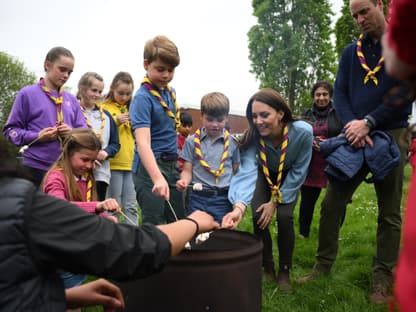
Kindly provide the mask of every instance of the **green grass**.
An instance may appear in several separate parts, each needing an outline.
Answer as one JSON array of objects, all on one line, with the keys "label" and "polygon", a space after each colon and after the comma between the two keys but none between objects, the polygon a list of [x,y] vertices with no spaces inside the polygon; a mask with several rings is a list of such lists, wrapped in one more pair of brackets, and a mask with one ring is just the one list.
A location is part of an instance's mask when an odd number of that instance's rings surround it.
[{"label": "green grass", "polygon": [[[375,234],[377,222],[377,209],[375,193],[372,184],[363,183],[355,193],[352,204],[348,204],[346,218],[341,230],[338,256],[330,275],[303,285],[294,285],[294,293],[290,295],[281,294],[276,288],[276,284],[268,281],[263,281],[262,312],[308,312],[312,311],[327,312],[381,312],[387,311],[387,307],[383,305],[376,305],[369,303],[368,298],[370,291],[372,258],[375,252]],[[319,219],[320,203],[325,192],[323,191],[316,207],[309,239],[296,239],[291,278],[294,280],[308,273],[313,266],[317,247],[317,240]],[[249,210],[240,225],[239,230],[252,232],[251,213]],[[410,174],[410,167],[406,167],[406,173],[403,200],[407,197],[407,181]],[[298,205],[295,210],[295,231],[298,236]],[[277,246],[274,242],[274,257],[276,266],[278,262]],[[104,311],[100,308],[83,309],[84,312]],[[276,238],[276,228],[272,225],[273,240]]]},{"label": "green grass", "polygon": [[[377,222],[377,204],[373,185],[363,183],[355,193],[352,204],[348,204],[346,218],[340,233],[340,239],[338,255],[330,275],[310,282],[304,285],[294,285],[294,292],[291,296],[282,294],[276,289],[276,284],[268,281],[263,281],[262,312],[305,312],[314,311],[343,312],[370,311],[379,312],[388,310],[385,305],[373,305],[367,300],[370,292],[372,258],[375,252],[375,237]],[[291,277],[293,281],[309,272],[314,263],[317,246],[320,204],[325,193],[323,191],[315,209],[313,222],[309,239],[296,239]],[[252,231],[251,221],[249,212],[238,229]],[[295,231],[298,236],[298,205],[295,210]],[[277,246],[274,242],[274,257],[276,266],[278,262]],[[403,200],[407,197],[407,178],[405,180]],[[410,177],[410,168],[406,167],[406,177]],[[276,228],[274,224],[271,229],[276,238]]]}]

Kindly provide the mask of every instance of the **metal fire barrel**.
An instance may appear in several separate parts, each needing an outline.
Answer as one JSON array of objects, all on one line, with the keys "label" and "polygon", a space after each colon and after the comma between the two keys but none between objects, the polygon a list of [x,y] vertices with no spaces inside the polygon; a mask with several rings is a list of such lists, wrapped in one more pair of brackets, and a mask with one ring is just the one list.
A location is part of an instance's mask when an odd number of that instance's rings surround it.
[{"label": "metal fire barrel", "polygon": [[209,239],[198,245],[192,246],[192,250],[183,250],[179,255],[172,257],[162,272],[140,280],[118,283],[122,290],[126,305],[125,311],[165,312],[169,311],[194,312],[203,311],[228,312],[232,311],[247,312],[261,312],[262,282],[262,242],[251,233],[232,230],[221,229],[212,233]]}]

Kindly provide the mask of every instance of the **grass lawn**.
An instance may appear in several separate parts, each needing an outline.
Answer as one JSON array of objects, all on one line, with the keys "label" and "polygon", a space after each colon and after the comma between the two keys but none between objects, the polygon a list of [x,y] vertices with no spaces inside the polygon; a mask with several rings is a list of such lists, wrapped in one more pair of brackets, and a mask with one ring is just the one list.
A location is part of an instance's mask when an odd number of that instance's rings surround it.
[{"label": "grass lawn", "polygon": [[[345,222],[341,230],[338,256],[329,277],[325,277],[301,286],[294,284],[294,293],[290,295],[283,295],[276,289],[276,284],[268,281],[263,281],[262,312],[308,312],[313,311],[326,312],[383,312],[388,310],[386,306],[373,305],[367,300],[370,292],[372,258],[375,252],[375,237],[377,214],[376,200],[373,185],[363,183],[354,195],[352,203],[348,205]],[[316,207],[309,239],[300,239],[296,238],[293,265],[291,276],[294,280],[308,273],[314,263],[317,245],[317,239],[319,219],[320,202],[325,192],[323,191]],[[245,217],[238,229],[252,232],[251,213],[247,212]],[[407,182],[410,175],[410,167],[407,166],[403,200],[407,197]],[[295,231],[298,236],[298,206],[295,210]],[[89,308],[82,311],[104,311],[100,308]],[[278,254],[274,243],[275,262],[277,266]],[[276,239],[276,227],[272,226],[273,235]]]}]

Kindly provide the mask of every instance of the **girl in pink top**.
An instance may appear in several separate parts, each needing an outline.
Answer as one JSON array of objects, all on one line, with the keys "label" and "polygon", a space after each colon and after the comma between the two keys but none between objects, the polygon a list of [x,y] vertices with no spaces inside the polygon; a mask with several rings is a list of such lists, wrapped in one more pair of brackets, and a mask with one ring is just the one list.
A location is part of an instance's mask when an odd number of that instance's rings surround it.
[{"label": "girl in pink top", "polygon": [[[66,138],[63,144],[62,152],[58,159],[48,172],[47,172],[43,181],[42,188],[45,193],[71,202],[88,212],[99,215],[106,211],[120,213],[120,207],[116,200],[110,198],[100,202],[95,199],[97,199],[95,179],[93,173],[94,163],[101,148],[101,144],[98,138],[94,135],[90,129],[84,128],[79,128],[72,131],[70,135]],[[86,276],[82,275],[76,275],[66,272],[62,272],[61,276],[64,282],[65,288],[70,288],[79,285],[85,280]],[[117,222],[116,217],[105,215],[105,217]]]},{"label": "girl in pink top", "polygon": [[[71,202],[90,213],[100,214],[105,211],[120,212],[119,204],[115,200],[110,198],[100,202],[97,199],[95,179],[93,174],[93,170],[97,155],[101,148],[101,144],[98,138],[94,135],[90,129],[82,128],[78,129],[74,129],[71,134],[64,142],[62,153],[58,159],[45,176],[42,187],[45,193]],[[116,221],[116,219],[106,215],[106,217]]]}]

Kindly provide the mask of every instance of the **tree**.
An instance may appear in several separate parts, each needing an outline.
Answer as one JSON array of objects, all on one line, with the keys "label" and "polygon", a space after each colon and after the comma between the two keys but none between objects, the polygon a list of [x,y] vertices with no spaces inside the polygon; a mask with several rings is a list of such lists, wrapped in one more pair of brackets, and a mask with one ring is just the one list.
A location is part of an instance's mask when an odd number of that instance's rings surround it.
[{"label": "tree", "polygon": [[287,98],[289,104],[294,111],[298,112],[306,106],[310,107],[310,99],[309,90],[315,81],[325,79],[330,81],[334,80],[335,66],[335,53],[330,39],[331,31],[331,20],[332,12],[328,0],[253,0],[252,4],[254,11],[253,15],[257,17],[259,23],[253,26],[248,33],[249,43],[249,57],[252,64],[251,72],[255,74],[262,87],[271,87],[281,92],[283,96]]},{"label": "tree", "polygon": [[22,87],[35,83],[36,77],[34,73],[30,72],[25,68],[23,63],[4,52],[0,51],[0,123],[2,128],[5,123],[10,111],[17,93]]}]

